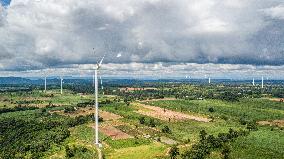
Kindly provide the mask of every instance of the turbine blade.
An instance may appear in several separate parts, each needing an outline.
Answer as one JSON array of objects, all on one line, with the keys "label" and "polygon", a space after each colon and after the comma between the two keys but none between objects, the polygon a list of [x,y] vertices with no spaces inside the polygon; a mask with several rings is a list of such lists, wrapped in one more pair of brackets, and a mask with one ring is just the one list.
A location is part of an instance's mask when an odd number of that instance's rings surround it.
[{"label": "turbine blade", "polygon": [[104,55],[100,61],[99,64],[100,67],[104,59],[105,55]]}]

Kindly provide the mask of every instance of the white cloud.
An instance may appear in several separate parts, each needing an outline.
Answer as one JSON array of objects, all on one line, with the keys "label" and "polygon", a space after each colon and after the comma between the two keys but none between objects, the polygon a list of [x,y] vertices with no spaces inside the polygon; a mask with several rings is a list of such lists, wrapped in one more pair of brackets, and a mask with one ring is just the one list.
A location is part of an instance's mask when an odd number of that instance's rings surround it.
[{"label": "white cloud", "polygon": [[[37,69],[49,66],[54,67],[77,64],[87,64],[94,63],[98,58],[107,53],[106,62],[123,64],[132,63],[155,63],[155,67],[160,68],[158,62],[168,63],[215,63],[269,65],[284,65],[284,53],[283,38],[279,38],[284,32],[282,28],[283,20],[272,20],[263,14],[263,10],[273,18],[282,18],[283,1],[277,0],[253,0],[249,1],[231,0],[178,0],[174,1],[168,0],[141,0],[137,1],[129,0],[120,1],[114,0],[87,0],[83,1],[73,0],[43,0],[39,1],[31,0],[13,0],[7,9],[0,8],[0,13],[5,13],[0,15],[0,61],[2,69],[19,70]],[[92,52],[92,48],[96,48],[96,57]],[[122,55],[119,59],[115,57],[118,53]]]},{"label": "white cloud", "polygon": [[[267,66],[269,65],[261,66],[246,65],[230,64],[202,64],[184,63],[180,64],[156,63],[149,64],[137,63],[119,64],[111,63],[103,64],[103,66],[99,73],[101,76],[106,77],[139,78],[149,77],[156,78],[171,78],[175,77],[184,78],[189,75],[192,78],[200,78],[211,77],[211,79],[221,78],[234,79],[261,79],[262,76],[267,77],[270,79],[283,79],[284,71],[284,66]],[[94,65],[88,64],[83,64],[81,65],[66,65],[59,68],[55,68],[39,70],[33,70],[17,72],[5,71],[0,71],[0,76],[11,76],[36,77],[41,77],[46,73],[50,76],[62,76],[85,77],[91,77],[94,72]]]},{"label": "white cloud", "polygon": [[284,19],[284,5],[277,5],[279,6],[272,7],[264,10],[265,13],[273,18],[280,19]]}]

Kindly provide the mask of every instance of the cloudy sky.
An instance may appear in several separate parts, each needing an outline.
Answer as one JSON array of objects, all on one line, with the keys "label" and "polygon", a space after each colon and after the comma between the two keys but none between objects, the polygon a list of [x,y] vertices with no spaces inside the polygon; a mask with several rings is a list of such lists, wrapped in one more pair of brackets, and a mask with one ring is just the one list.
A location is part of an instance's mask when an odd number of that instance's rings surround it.
[{"label": "cloudy sky", "polygon": [[[183,76],[202,77],[206,76],[236,78],[268,76],[272,78],[284,78],[284,0],[173,0],[86,0],[82,1],[72,0],[0,0],[0,59],[0,76],[11,75],[37,75],[48,68],[67,75],[90,74],[94,63],[106,53],[105,64],[101,73],[108,75],[117,75],[126,74],[136,76]],[[122,55],[117,57],[118,53]]]}]

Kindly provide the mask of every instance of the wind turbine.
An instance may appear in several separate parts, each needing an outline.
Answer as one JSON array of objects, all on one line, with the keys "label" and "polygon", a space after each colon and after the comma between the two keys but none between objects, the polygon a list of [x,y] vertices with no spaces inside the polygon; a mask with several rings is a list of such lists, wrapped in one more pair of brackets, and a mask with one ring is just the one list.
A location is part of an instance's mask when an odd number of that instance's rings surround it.
[{"label": "wind turbine", "polygon": [[92,86],[95,87],[95,75],[93,73],[92,78]]},{"label": "wind turbine", "polygon": [[253,86],[255,86],[255,82],[254,77],[252,82]]},{"label": "wind turbine", "polygon": [[264,79],[262,75],[262,80],[261,87],[264,88]]},{"label": "wind turbine", "polygon": [[103,56],[99,63],[96,64],[94,77],[95,81],[94,79],[95,91],[95,110],[96,108],[95,113],[95,124],[96,122],[95,129],[95,144],[100,147],[102,145],[100,144],[99,143],[98,128],[98,123],[99,125],[98,120],[98,79],[97,74],[99,69],[100,69],[105,56]]},{"label": "wind turbine", "polygon": [[46,93],[47,87],[46,88],[47,81],[47,77],[46,72],[43,72],[42,75],[44,78],[44,93]]},{"label": "wind turbine", "polygon": [[42,73],[43,71],[44,81],[44,91],[46,94],[47,90],[47,77],[51,70],[49,69],[48,68],[45,72],[43,69]]},{"label": "wind turbine", "polygon": [[[100,77],[100,81],[101,89],[103,90],[104,89],[103,84],[103,82],[101,76]],[[104,92],[103,93],[104,95]]]},{"label": "wind turbine", "polygon": [[45,85],[44,90],[45,88],[44,92],[46,93],[47,88],[46,84],[47,86],[47,78],[45,74]]},{"label": "wind turbine", "polygon": [[61,91],[60,91],[62,95],[63,93],[63,78],[64,77],[60,76],[61,86]]}]

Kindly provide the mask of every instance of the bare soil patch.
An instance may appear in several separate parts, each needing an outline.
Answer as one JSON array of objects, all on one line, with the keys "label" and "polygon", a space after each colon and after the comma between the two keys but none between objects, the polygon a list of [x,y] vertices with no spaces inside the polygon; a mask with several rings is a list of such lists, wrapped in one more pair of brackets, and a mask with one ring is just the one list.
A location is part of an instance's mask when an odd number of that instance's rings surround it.
[{"label": "bare soil patch", "polygon": [[[151,106],[143,104],[137,104],[140,106],[144,108],[144,109],[140,109],[137,111],[136,112],[141,114],[144,115],[150,116],[156,118],[167,121],[173,121],[190,120],[194,120],[202,122],[208,122],[212,120],[204,117],[202,117],[196,116],[182,113],[173,111],[172,110],[164,109],[159,107]],[[146,107],[147,110],[145,110]]]},{"label": "bare soil patch", "polygon": [[161,101],[174,100],[178,100],[175,98],[163,98],[159,99],[153,99],[143,100],[143,102],[147,102],[156,101]]},{"label": "bare soil patch", "polygon": [[268,125],[273,126],[284,127],[284,118],[283,120],[279,120],[267,121],[261,121],[257,122],[258,124],[263,125]]},{"label": "bare soil patch", "polygon": [[162,142],[169,145],[173,145],[178,144],[178,142],[174,140],[167,137],[161,136],[163,137],[160,137],[161,142]]},{"label": "bare soil patch", "polygon": [[284,98],[269,98],[269,100],[274,101],[280,102],[284,102]]},{"label": "bare soil patch", "polygon": [[99,130],[101,132],[108,136],[109,136],[114,140],[124,139],[133,138],[133,137],[127,134],[116,128],[112,126],[102,126],[104,127],[100,127]]},{"label": "bare soil patch", "polygon": [[117,120],[123,118],[122,116],[112,113],[104,111],[99,111],[99,116],[101,116],[105,121],[112,120]]},{"label": "bare soil patch", "polygon": [[129,91],[142,90],[157,90],[157,88],[153,87],[148,87],[142,88],[136,87],[138,88],[132,87],[125,87],[123,88],[119,88],[120,91],[124,91],[128,92]]},{"label": "bare soil patch", "polygon": [[[61,115],[69,116],[72,117],[76,117],[81,115],[83,116],[93,114],[95,114],[96,111],[95,108],[85,107],[87,108],[80,108],[73,112],[68,113],[64,113],[64,110],[56,111],[51,111],[51,113],[55,113],[55,112]],[[116,120],[122,118],[123,118],[123,117],[116,114],[104,111],[99,110],[99,116],[103,118],[104,121],[112,120]]]}]

